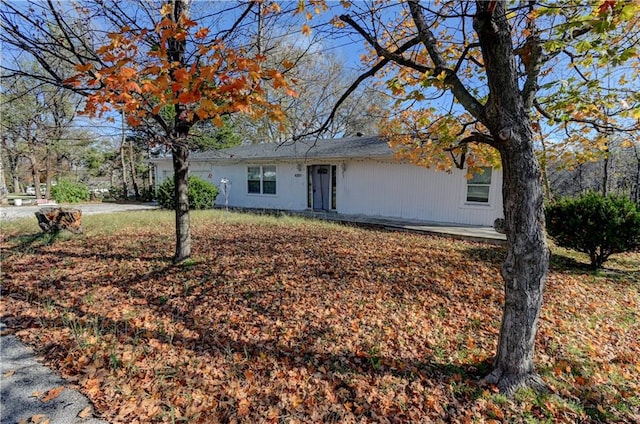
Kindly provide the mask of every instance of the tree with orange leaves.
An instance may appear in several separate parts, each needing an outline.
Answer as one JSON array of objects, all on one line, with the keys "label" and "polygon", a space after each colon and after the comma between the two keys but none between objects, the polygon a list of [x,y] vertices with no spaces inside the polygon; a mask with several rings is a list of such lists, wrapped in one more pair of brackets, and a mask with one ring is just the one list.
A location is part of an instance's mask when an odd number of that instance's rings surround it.
[{"label": "tree with orange leaves", "polygon": [[[219,126],[223,126],[223,117],[235,113],[244,113],[255,117],[266,116],[278,122],[284,116],[277,104],[271,104],[265,99],[263,86],[266,81],[289,95],[295,95],[283,73],[275,69],[265,69],[263,55],[249,52],[249,46],[240,46],[233,43],[239,27],[258,2],[236,4],[222,11],[219,17],[230,28],[214,34],[210,26],[202,26],[190,18],[188,2],[184,0],[171,0],[162,5],[139,1],[127,3],[86,2],[75,8],[76,21],[68,22],[67,15],[71,12],[49,1],[45,5],[34,2],[29,4],[34,16],[19,6],[7,5],[3,17],[3,27],[8,33],[7,40],[16,47],[28,51],[46,66],[48,81],[86,95],[84,113],[94,117],[102,117],[116,111],[122,114],[131,127],[152,125],[161,129],[161,139],[170,148],[173,158],[176,204],[176,245],[174,263],[183,261],[191,255],[191,243],[187,183],[190,131],[197,122],[210,121]],[[42,37],[56,44],[46,57],[39,48],[42,44],[12,21],[32,25],[35,33],[42,32]],[[89,16],[96,21],[92,26],[111,25],[105,40],[85,37],[98,32],[80,18]],[[56,24],[44,29],[41,24],[46,20]],[[145,25],[137,16],[146,14]],[[65,64],[61,69],[50,62]],[[224,12],[237,12],[225,18]],[[260,13],[269,13],[270,9],[263,9]]]},{"label": "tree with orange leaves", "polygon": [[[178,263],[188,258],[191,253],[187,181],[189,148],[189,130],[199,121],[212,119],[215,125],[223,126],[222,116],[240,112],[255,116],[268,114],[271,119],[280,120],[283,116],[278,106],[267,102],[263,95],[262,83],[266,78],[275,81],[274,85],[294,95],[283,75],[274,69],[263,69],[261,63],[265,57],[245,55],[243,51],[227,47],[223,38],[204,43],[210,31],[188,17],[187,1],[177,0],[163,5],[160,11],[162,18],[152,30],[123,27],[120,32],[108,34],[110,42],[96,50],[102,61],[102,66],[95,69],[92,62],[75,66],[80,73],[65,81],[66,84],[94,86],[98,89],[89,95],[85,111],[92,115],[100,115],[114,107],[126,113],[128,124],[135,127],[150,119],[164,129],[166,136],[165,143],[170,146],[173,158],[176,206],[176,248],[174,262]],[[189,58],[186,53],[189,38],[198,45]],[[145,48],[145,42],[153,31],[157,43]],[[170,107],[171,122],[162,112]]]}]

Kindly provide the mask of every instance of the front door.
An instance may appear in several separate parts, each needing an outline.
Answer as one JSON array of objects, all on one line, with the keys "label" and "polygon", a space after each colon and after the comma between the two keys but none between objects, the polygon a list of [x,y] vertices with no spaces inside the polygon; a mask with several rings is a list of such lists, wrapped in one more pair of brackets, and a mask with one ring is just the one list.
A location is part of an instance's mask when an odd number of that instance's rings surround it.
[{"label": "front door", "polygon": [[327,211],[331,210],[331,198],[332,200],[331,191],[331,165],[314,165],[309,167],[309,176],[310,180],[312,205],[310,206],[315,210],[325,210]]}]

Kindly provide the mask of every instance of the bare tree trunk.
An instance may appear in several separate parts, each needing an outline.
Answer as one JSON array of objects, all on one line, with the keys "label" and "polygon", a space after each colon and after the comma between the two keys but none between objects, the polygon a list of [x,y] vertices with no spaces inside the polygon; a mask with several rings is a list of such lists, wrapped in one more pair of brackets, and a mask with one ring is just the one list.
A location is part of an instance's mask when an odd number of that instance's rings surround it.
[{"label": "bare tree trunk", "polygon": [[47,199],[51,198],[51,189],[52,185],[51,178],[52,171],[51,160],[51,154],[50,143],[51,142],[47,141],[46,148],[46,173],[45,177],[46,187],[46,197]]},{"label": "bare tree trunk", "polygon": [[127,177],[126,178],[127,170],[125,156],[126,133],[125,130],[126,129],[125,122],[125,114],[124,109],[121,114],[121,136],[120,153],[122,181],[123,196],[124,200],[128,198],[128,194]]},{"label": "bare tree trunk", "polygon": [[36,199],[41,199],[40,178],[37,160],[34,155],[29,156],[30,168],[31,173],[35,191]]},{"label": "bare tree trunk", "polygon": [[147,181],[147,185],[148,191],[149,189],[152,194],[153,190],[153,186],[154,182],[153,177],[153,170],[154,170],[153,166],[150,161],[151,157],[151,151],[149,143],[147,143],[147,151],[148,169],[147,176],[148,180]]},{"label": "bare tree trunk", "polygon": [[536,160],[532,142],[524,125],[520,134],[516,134],[501,153],[504,179],[503,185],[504,210],[508,247],[507,256],[502,267],[502,275],[505,282],[505,300],[499,344],[492,373],[485,380],[497,384],[504,393],[513,394],[519,387],[533,387],[540,390],[546,386],[536,372],[534,366],[534,355],[535,339],[542,302],[543,289],[549,263],[549,254],[544,227],[544,197],[541,182],[541,172]]},{"label": "bare tree trunk", "polygon": [[185,140],[179,140],[172,143],[172,149],[174,173],[174,183],[175,189],[174,193],[175,203],[176,248],[173,262],[177,264],[190,257],[191,251],[191,241],[188,190],[188,163],[189,151]]},{"label": "bare tree trunk", "polygon": [[[171,137],[171,145],[173,160],[175,193],[174,191],[175,207],[176,247],[173,263],[177,264],[189,258],[191,253],[191,239],[188,192],[188,161],[189,155],[188,140],[190,124],[182,118],[184,107],[179,103],[174,105],[175,112],[174,131]],[[182,40],[173,38],[168,40],[168,58],[174,62],[184,63],[186,42]],[[173,5],[172,19],[177,22],[182,15],[187,13],[188,6],[186,0],[176,0]]]},{"label": "bare tree trunk", "polygon": [[125,158],[125,148],[124,141],[123,141],[120,147],[121,172],[122,183],[123,197],[125,200],[128,196],[127,172],[127,168]]},{"label": "bare tree trunk", "polygon": [[[535,154],[533,133],[528,105],[519,88],[510,26],[506,16],[506,7],[504,2],[483,2],[478,0],[473,25],[479,37],[490,91],[484,110],[485,123],[490,131],[493,146],[499,150],[503,167],[503,189],[504,211],[507,242],[507,255],[502,267],[502,274],[505,284],[505,301],[499,342],[493,370],[484,380],[497,385],[502,392],[511,395],[520,387],[544,388],[545,384],[536,372],[534,365],[535,339],[542,302],[543,290],[549,263],[549,251],[546,241],[543,191],[540,166]],[[532,45],[530,54],[536,55]],[[530,80],[526,82],[535,85],[535,81]],[[530,66],[536,67],[535,60]],[[529,96],[533,89],[529,86]]]},{"label": "bare tree trunk", "polygon": [[638,145],[634,142],[633,147],[634,156],[636,161],[636,168],[634,186],[632,189],[632,201],[634,201],[636,205],[640,205],[640,152],[638,149]]},{"label": "bare tree trunk", "polygon": [[137,182],[137,175],[135,165],[135,161],[133,147],[133,140],[130,140],[129,145],[129,157],[131,177],[133,189],[134,189],[135,197],[138,201],[140,198],[140,193],[139,188]]},{"label": "bare tree trunk", "polygon": [[0,204],[4,205],[8,204],[8,191],[6,183],[5,175],[4,170],[4,159],[2,154],[0,152]]},{"label": "bare tree trunk", "polygon": [[257,53],[262,56],[263,52],[263,46],[262,42],[263,34],[263,3],[259,2],[257,6],[258,7],[257,16],[258,22],[257,35],[257,39],[256,43],[257,47]]},{"label": "bare tree trunk", "polygon": [[609,180],[609,168],[610,154],[609,149],[607,143],[603,164],[603,168],[602,189],[602,194],[603,196],[607,196],[608,192]]}]

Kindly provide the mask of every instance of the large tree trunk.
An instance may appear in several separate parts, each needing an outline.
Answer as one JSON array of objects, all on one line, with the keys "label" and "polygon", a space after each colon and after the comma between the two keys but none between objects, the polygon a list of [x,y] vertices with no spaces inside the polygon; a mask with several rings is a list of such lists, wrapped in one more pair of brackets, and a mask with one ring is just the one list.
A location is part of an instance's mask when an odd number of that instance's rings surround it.
[{"label": "large tree trunk", "polygon": [[174,258],[173,262],[177,264],[190,257],[191,251],[191,240],[188,193],[188,160],[189,152],[187,144],[182,140],[172,141],[172,151],[174,172],[175,200],[175,215],[176,245]]},{"label": "large tree trunk", "polygon": [[501,152],[504,179],[503,184],[504,209],[508,249],[506,258],[502,268],[502,274],[505,284],[505,302],[499,343],[492,373],[484,380],[498,385],[502,392],[511,394],[520,387],[533,387],[541,390],[545,385],[536,373],[533,360],[536,335],[546,275],[549,263],[549,254],[544,227],[544,195],[541,182],[541,175],[527,126],[528,120],[524,118],[517,134],[513,134],[510,141]]},{"label": "large tree trunk", "polygon": [[[490,91],[485,107],[484,123],[490,131],[494,146],[500,151],[503,168],[503,196],[508,252],[501,271],[505,284],[505,302],[499,342],[493,370],[486,378],[487,382],[497,384],[502,392],[512,394],[520,387],[544,388],[544,384],[536,373],[533,360],[536,334],[549,258],[544,225],[544,200],[540,167],[533,148],[533,134],[529,112],[532,101],[529,95],[535,91],[536,62],[529,63],[527,82],[521,92],[518,82],[518,76],[511,36],[511,28],[507,19],[504,2],[494,0],[489,2],[478,1],[473,25],[479,37]],[[533,57],[536,50],[534,39],[530,49]]]},{"label": "large tree trunk", "polygon": [[[189,154],[188,143],[189,132],[191,124],[186,121],[183,116],[185,109],[182,104],[178,103],[173,106],[175,111],[174,132],[171,138],[171,143],[174,171],[175,203],[176,250],[173,262],[177,264],[189,258],[191,253],[191,239],[188,192],[188,160]],[[168,43],[168,57],[173,62],[185,63],[185,51],[186,43],[184,39],[169,38]],[[178,22],[181,16],[187,12],[187,0],[176,0],[173,4],[173,12],[170,17],[174,22]],[[172,70],[171,77],[175,78]]]}]

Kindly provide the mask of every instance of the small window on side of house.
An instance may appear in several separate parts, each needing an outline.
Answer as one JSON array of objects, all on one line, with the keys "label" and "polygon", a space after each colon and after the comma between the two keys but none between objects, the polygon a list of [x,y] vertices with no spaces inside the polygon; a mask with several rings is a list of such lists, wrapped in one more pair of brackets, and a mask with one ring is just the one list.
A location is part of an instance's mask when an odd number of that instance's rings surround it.
[{"label": "small window on side of house", "polygon": [[250,194],[267,194],[276,195],[276,166],[249,166],[247,169],[247,192]]},{"label": "small window on side of house", "polygon": [[467,181],[467,190],[466,201],[470,203],[481,203],[488,204],[490,192],[492,173],[492,168],[488,167],[482,167],[483,172],[474,173],[473,177]]},{"label": "small window on side of house", "polygon": [[261,194],[261,167],[248,167],[248,193],[257,194]]},{"label": "small window on side of house", "polygon": [[262,172],[263,178],[263,189],[262,194],[271,194],[276,195],[276,166],[263,166],[262,168],[263,174]]}]

